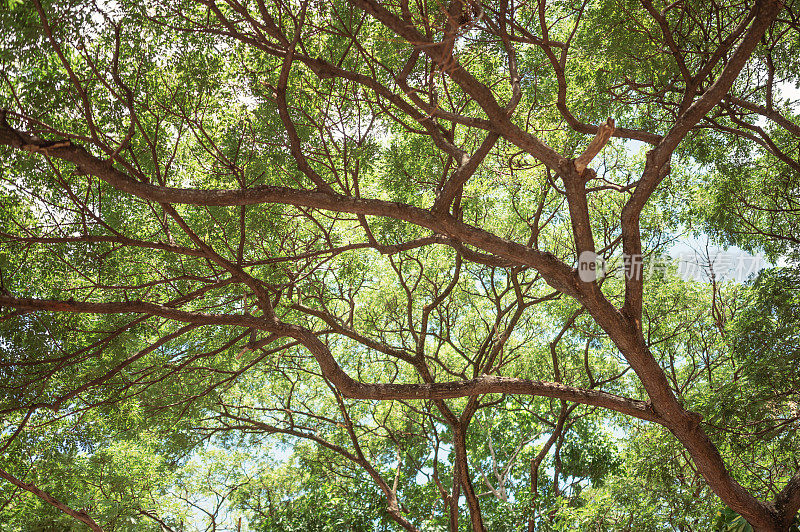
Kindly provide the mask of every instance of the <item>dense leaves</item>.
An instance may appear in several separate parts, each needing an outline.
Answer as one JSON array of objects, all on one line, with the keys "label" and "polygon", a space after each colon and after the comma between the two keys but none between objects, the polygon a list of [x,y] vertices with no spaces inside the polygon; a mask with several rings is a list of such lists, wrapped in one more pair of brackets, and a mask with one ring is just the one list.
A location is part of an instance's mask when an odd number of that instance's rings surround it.
[{"label": "dense leaves", "polygon": [[[796,2],[491,1],[129,1],[4,1],[0,15],[0,424],[0,521],[22,530],[365,530],[790,530],[799,508],[800,272],[797,266],[799,18]],[[717,245],[732,245],[780,265],[728,281],[712,255]],[[670,261],[676,246],[710,239],[693,276]],[[580,277],[586,252],[606,265],[597,280]]]}]

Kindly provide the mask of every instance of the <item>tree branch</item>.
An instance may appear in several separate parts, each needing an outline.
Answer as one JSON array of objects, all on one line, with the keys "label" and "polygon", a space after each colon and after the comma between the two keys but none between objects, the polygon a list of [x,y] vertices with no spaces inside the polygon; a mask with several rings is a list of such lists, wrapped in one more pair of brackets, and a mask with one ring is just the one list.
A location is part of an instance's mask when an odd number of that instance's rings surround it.
[{"label": "tree branch", "polygon": [[598,127],[598,131],[593,139],[581,155],[575,159],[574,163],[575,167],[579,174],[583,174],[588,165],[597,155],[609,141],[615,130],[615,124],[613,118],[608,118],[606,122]]},{"label": "tree branch", "polygon": [[103,529],[83,510],[76,511],[58,500],[50,494],[32,484],[26,483],[18,479],[0,467],[0,476],[14,485],[35,495],[47,503],[53,506],[64,513],[85,524],[94,532],[103,532]]}]

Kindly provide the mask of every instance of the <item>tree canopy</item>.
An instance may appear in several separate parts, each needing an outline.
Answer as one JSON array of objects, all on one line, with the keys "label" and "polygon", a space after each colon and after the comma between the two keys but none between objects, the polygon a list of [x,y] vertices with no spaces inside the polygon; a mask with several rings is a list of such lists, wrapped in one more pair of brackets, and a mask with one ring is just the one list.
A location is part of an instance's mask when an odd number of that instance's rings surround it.
[{"label": "tree canopy", "polygon": [[[800,503],[800,245],[800,97],[800,9],[796,1],[604,0],[152,0],[4,0],[0,13],[0,507],[0,520],[22,530],[324,530],[495,531],[518,530],[795,530]],[[688,237],[764,255],[771,263],[744,283],[727,281],[709,252],[701,278],[678,275],[668,253]]]}]

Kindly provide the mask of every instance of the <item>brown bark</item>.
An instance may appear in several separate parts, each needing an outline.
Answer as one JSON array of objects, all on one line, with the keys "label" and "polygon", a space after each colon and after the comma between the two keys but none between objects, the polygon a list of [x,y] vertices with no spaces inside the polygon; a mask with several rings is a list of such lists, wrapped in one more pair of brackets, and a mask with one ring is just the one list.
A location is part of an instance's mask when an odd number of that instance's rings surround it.
[{"label": "brown bark", "polygon": [[3,469],[0,469],[0,477],[8,481],[18,487],[33,494],[62,512],[87,525],[89,529],[95,532],[103,532],[103,530],[84,510],[74,510],[43,490],[32,484],[27,483],[20,480]]},{"label": "brown bark", "polygon": [[[86,92],[77,90],[94,143],[108,158],[98,156],[68,137],[46,141],[7,123],[7,111],[0,112],[0,145],[75,164],[80,173],[93,175],[119,191],[158,205],[193,242],[194,248],[115,237],[73,237],[84,243],[107,241],[207,259],[254,293],[264,317],[183,311],[177,306],[138,301],[100,303],[22,298],[0,293],[0,304],[20,312],[35,311],[136,314],[155,316],[188,324],[175,335],[198,326],[227,325],[293,339],[313,354],[323,374],[345,397],[365,399],[432,400],[455,432],[456,465],[450,504],[452,526],[457,526],[459,493],[466,495],[473,528],[483,529],[480,507],[471,484],[464,440],[470,415],[459,419],[442,400],[491,394],[517,394],[545,397],[605,408],[666,426],[688,451],[697,468],[717,495],[759,530],[784,530],[800,508],[800,473],[796,474],[771,504],[759,501],[731,476],[719,452],[702,427],[700,417],[684,408],[642,334],[643,276],[628,277],[622,309],[607,300],[597,283],[582,283],[574,269],[550,253],[493,234],[458,217],[458,196],[492,149],[503,139],[531,155],[561,179],[568,206],[575,252],[596,251],[586,182],[594,176],[588,165],[613,135],[652,143],[643,172],[620,216],[623,252],[630,257],[642,256],[640,217],[647,202],[670,170],[670,159],[682,141],[723,100],[772,119],[797,133],[774,109],[742,101],[729,94],[734,83],[783,5],[777,0],[759,0],[694,74],[682,57],[667,18],[647,0],[641,4],[660,29],[665,46],[676,58],[684,89],[675,121],[664,135],[616,127],[612,119],[596,127],[577,120],[567,106],[566,64],[571,37],[562,43],[549,40],[544,1],[538,4],[542,37],[524,37],[541,47],[552,67],[558,86],[556,107],[572,129],[595,136],[584,152],[572,161],[511,119],[519,99],[519,78],[511,44],[513,39],[504,20],[498,33],[508,51],[512,99],[504,104],[454,56],[459,2],[452,2],[443,38],[437,42],[417,27],[408,13],[395,14],[384,4],[371,0],[351,0],[351,4],[369,14],[415,49],[406,69],[394,79],[406,94],[397,93],[375,79],[299,52],[300,30],[289,39],[267,15],[257,26],[278,42],[267,41],[258,33],[244,33],[211,2],[205,1],[230,36],[283,60],[275,94],[279,115],[287,134],[289,154],[314,189],[268,186],[232,189],[175,188],[153,183],[120,157],[120,147],[111,150],[100,141]],[[171,204],[206,206],[238,206],[276,204],[356,215],[369,240],[367,246],[388,254],[409,248],[382,246],[370,232],[367,215],[395,219],[430,230],[435,235],[418,241],[419,246],[437,242],[452,246],[468,260],[513,268],[533,268],[554,289],[577,300],[616,345],[645,388],[649,401],[630,399],[594,389],[489,374],[500,346],[475,366],[474,377],[450,382],[435,382],[425,360],[428,312],[445,298],[448,288],[426,308],[414,355],[360,334],[327,312],[301,305],[291,307],[323,321],[335,332],[414,367],[421,383],[365,383],[345,373],[317,332],[279,320],[273,313],[274,304],[265,285],[247,273],[243,265],[244,233],[238,243],[237,262],[226,260],[192,230]],[[303,148],[287,100],[287,81],[296,62],[308,66],[320,79],[342,78],[364,87],[408,116],[453,163],[454,170],[443,176],[435,203],[428,209],[408,204],[361,197],[360,193],[337,192],[314,168]],[[463,117],[424,100],[407,85],[408,72],[422,55],[427,58],[480,108],[486,117]],[[434,118],[487,131],[470,157]],[[406,529],[414,528],[402,515],[394,489],[372,469],[371,475],[386,495],[392,516]],[[47,36],[74,85],[81,86],[52,33],[41,5],[36,4]],[[559,436],[565,422],[561,417],[549,445]],[[370,470],[362,455],[345,455]],[[93,381],[73,392],[72,396],[100,382]],[[237,12],[254,25],[246,8]],[[122,85],[116,70],[119,51],[115,55],[115,80]],[[47,239],[30,237],[31,242],[47,243]],[[471,399],[467,412],[477,406]],[[560,380],[556,359],[555,380]],[[359,446],[350,426],[354,446]]]}]

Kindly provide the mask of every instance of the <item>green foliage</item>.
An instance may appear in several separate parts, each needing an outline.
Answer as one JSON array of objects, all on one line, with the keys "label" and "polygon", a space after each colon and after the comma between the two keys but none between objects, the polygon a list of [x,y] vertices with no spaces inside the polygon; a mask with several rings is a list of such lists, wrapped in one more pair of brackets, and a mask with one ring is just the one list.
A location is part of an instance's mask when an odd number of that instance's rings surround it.
[{"label": "green foliage", "polygon": [[[714,532],[752,532],[753,528],[743,517],[737,514],[729,508],[724,508],[717,511],[715,515],[714,526]],[[788,529],[788,532],[796,532],[799,530],[800,520],[796,520]]]},{"label": "green foliage", "polygon": [[[0,467],[75,509],[83,509],[108,531],[234,529],[241,517],[250,531],[373,531],[402,529],[471,531],[470,489],[488,532],[524,529],[531,523],[541,530],[750,530],[741,516],[721,506],[686,450],[667,430],[600,407],[549,397],[497,393],[432,400],[355,400],[344,395],[295,333],[308,330],[347,374],[362,383],[426,385],[494,376],[528,379],[647,402],[649,395],[610,329],[627,318],[621,219],[653,154],[641,139],[666,136],[690,103],[708,92],[734,55],[732,34],[751,8],[742,2],[653,2],[654,17],[644,1],[465,2],[454,16],[441,1],[380,4],[430,42],[413,42],[348,2],[42,1],[3,0],[0,12],[0,102],[4,123],[49,142],[68,138],[103,166],[150,190],[273,194],[268,201],[153,201],[49,152],[0,146],[0,295],[76,304],[157,304],[112,313],[2,308],[0,319],[0,437]],[[789,90],[800,74],[796,2],[786,2],[786,10],[761,40],[729,92],[676,149],[636,222],[647,265],[668,254],[673,241],[693,232],[783,262],[745,285],[680,279],[674,270],[656,271],[645,283],[635,337],[682,406],[697,413],[734,479],[755,496],[768,501],[796,470],[800,352],[798,107]],[[572,163],[609,116],[622,128],[585,175],[587,219],[576,220],[580,204],[567,197],[563,176],[542,164],[524,141],[534,135]],[[534,255],[546,264],[575,264],[577,226],[586,228],[611,269],[592,295],[609,304],[603,325],[568,276],[560,283],[517,257]],[[0,521],[11,530],[79,530],[65,513],[6,482],[0,484]],[[456,171],[493,132],[515,130],[522,136],[500,135],[444,213],[428,211]],[[446,47],[448,25],[460,21],[449,50],[463,70],[428,53]],[[490,99],[509,109],[490,118]],[[365,207],[372,200],[385,201],[379,215]],[[299,197],[323,198],[310,208]]]}]

